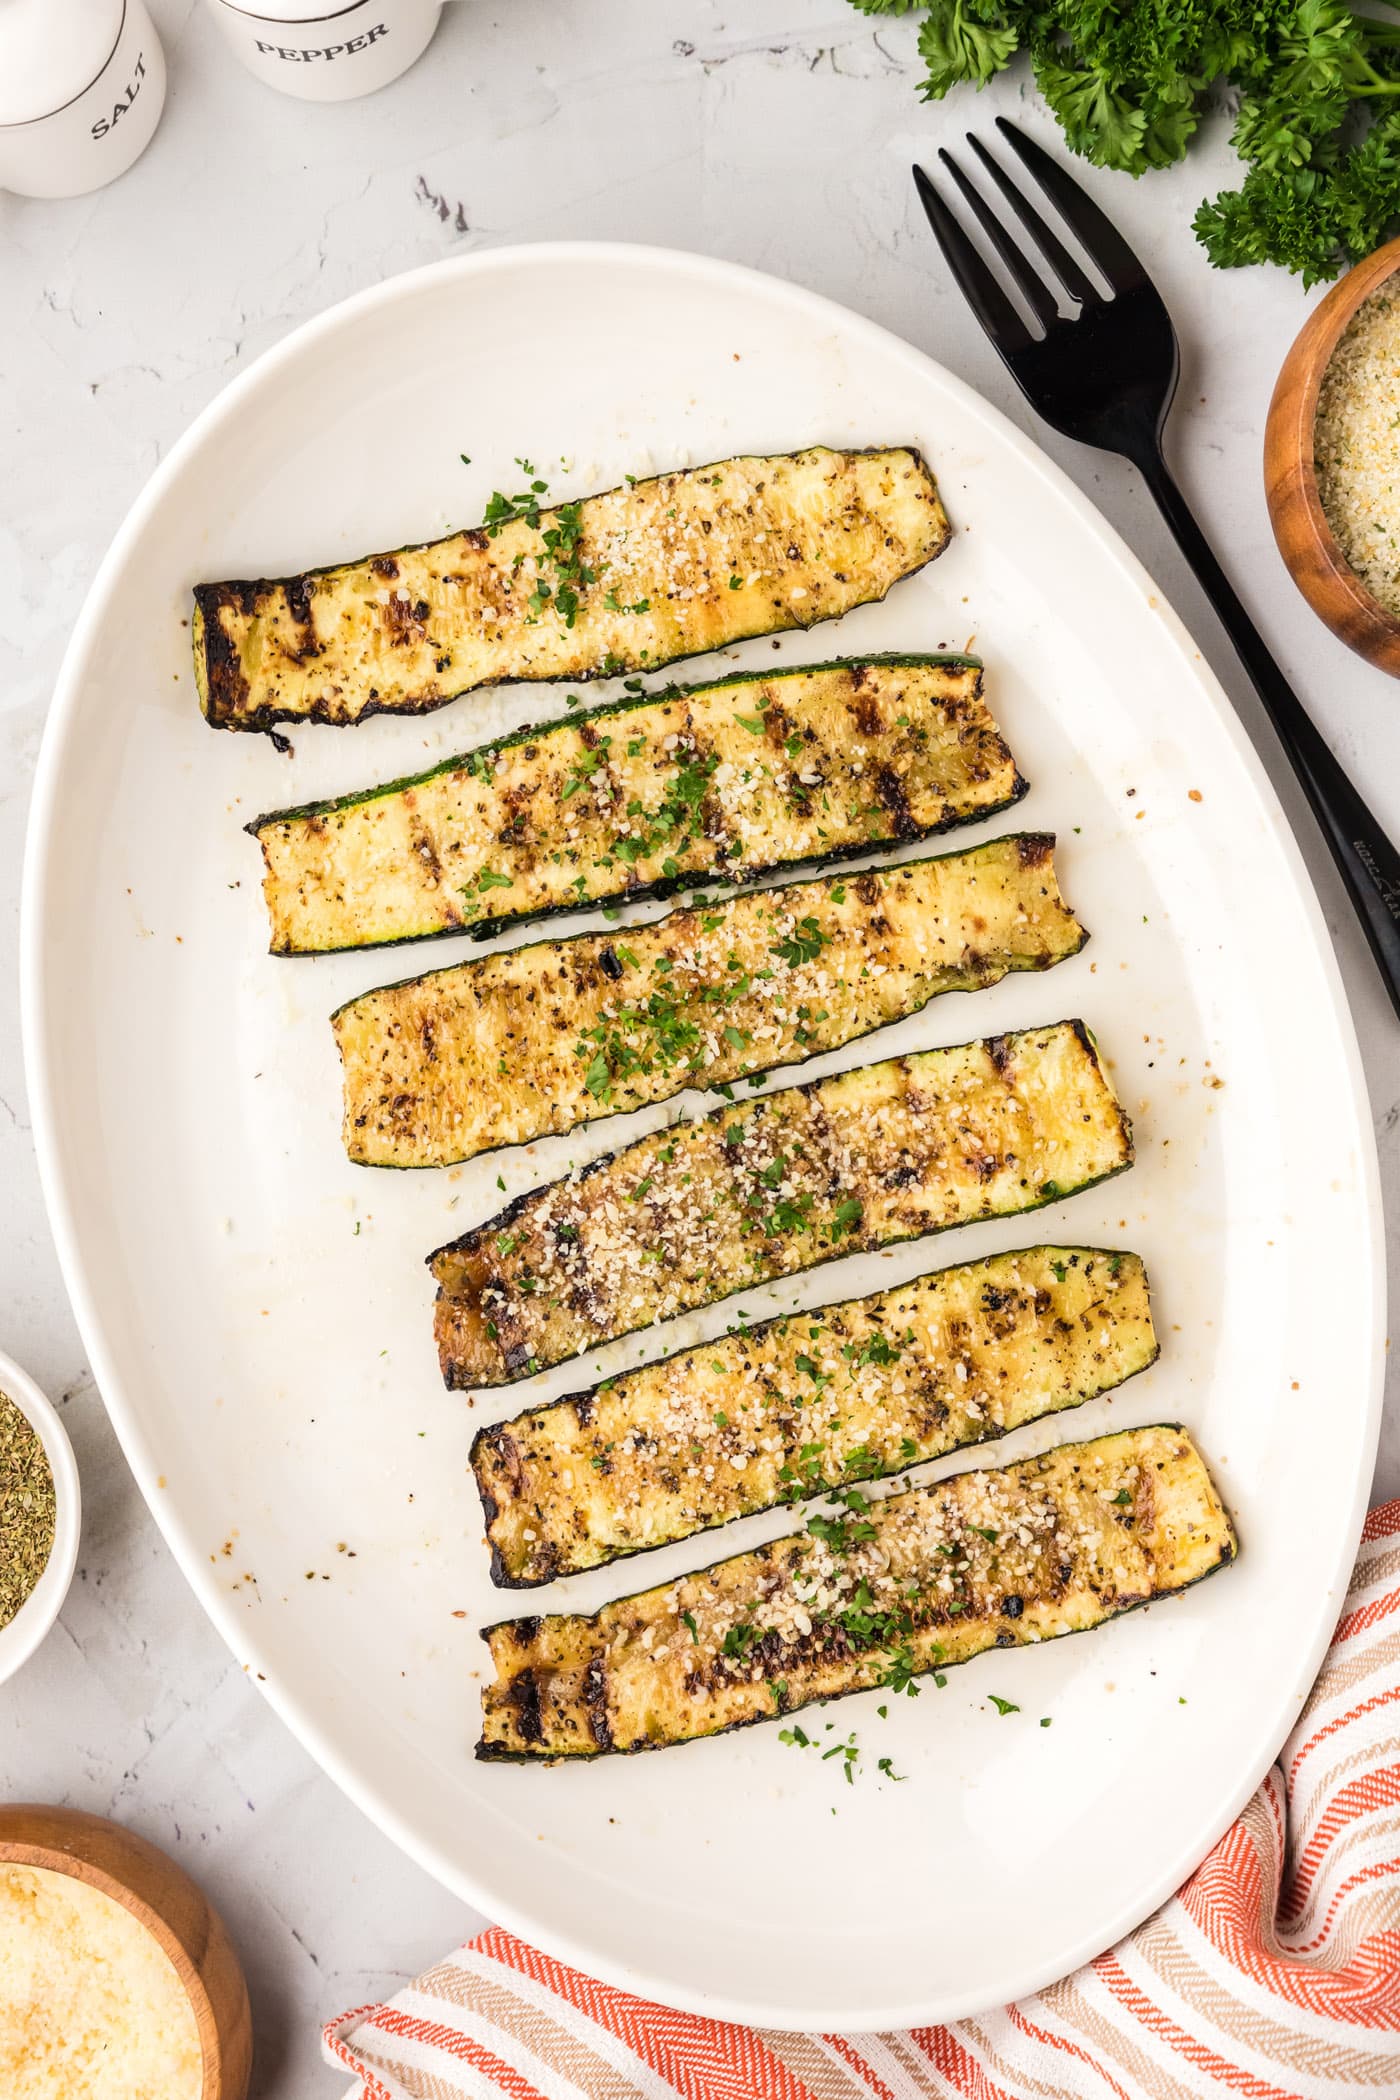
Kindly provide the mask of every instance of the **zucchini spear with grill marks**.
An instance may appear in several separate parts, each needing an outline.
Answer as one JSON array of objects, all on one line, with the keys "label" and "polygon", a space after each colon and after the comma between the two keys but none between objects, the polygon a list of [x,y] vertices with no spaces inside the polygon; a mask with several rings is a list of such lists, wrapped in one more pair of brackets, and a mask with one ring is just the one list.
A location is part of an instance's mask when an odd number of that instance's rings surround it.
[{"label": "zucchini spear with grill marks", "polygon": [[272,953],[290,955],[364,947],[468,930],[481,939],[513,921],[692,888],[699,879],[746,881],[782,868],[928,836],[1007,808],[1026,788],[983,699],[981,667],[965,657],[899,656],[731,676],[718,683],[618,702],[542,728],[530,727],[421,774],[356,794],[260,817],[247,827],[263,848]]},{"label": "zucchini spear with grill marks", "polygon": [[506,1587],[529,1587],[686,1537],[747,1514],[892,1473],[987,1439],[1106,1391],[1147,1367],[1158,1355],[1143,1264],[1136,1254],[1044,1245],[937,1272],[878,1295],[777,1319],[690,1349],[481,1431],[472,1445],[472,1464],[486,1514],[494,1581]]},{"label": "zucchini spear with grill marks", "polygon": [[206,718],[214,728],[264,731],[284,722],[354,723],[380,711],[420,715],[465,692],[509,680],[576,680],[660,666],[753,636],[808,627],[875,599],[944,550],[950,532],[933,477],[917,452],[905,447],[857,452],[816,448],[787,456],[738,458],[638,481],[580,501],[541,509],[542,482],[518,498],[495,498],[482,526],[430,543],[277,580],[213,582],[196,587],[193,638],[197,689]]},{"label": "zucchini spear with grill marks", "polygon": [[344,1072],[344,1140],[357,1163],[402,1168],[443,1165],[669,1098],[691,1086],[716,1086],[823,1053],[915,1012],[940,993],[989,985],[1012,971],[1047,969],[1082,946],[1085,933],[1060,899],[1053,868],[1053,837],[1033,833],[886,869],[746,894],[626,931],[538,942],[366,993],[346,1004],[332,1017]]},{"label": "zucchini spear with grill marks", "polygon": [[900,1690],[917,1674],[962,1663],[989,1649],[1026,1645],[1090,1629],[1130,1609],[1178,1592],[1232,1561],[1238,1549],[1234,1530],[1199,1453],[1178,1425],[1158,1425],[1060,1447],[1021,1464],[960,1474],[939,1484],[870,1503],[850,1490],[838,1515],[811,1520],[808,1530],[584,1615],[525,1618],[483,1629],[497,1677],[485,1690],[481,1759],[553,1759],[657,1748],[722,1732],[846,1693],[883,1685]]},{"label": "zucchini spear with grill marks", "polygon": [[442,1371],[449,1388],[506,1383],[641,1328],[785,1275],[977,1219],[1030,1211],[1127,1168],[1133,1159],[1130,1129],[1082,1022],[1068,1022],[887,1061],[725,1108],[638,1141],[566,1178],[519,1197],[491,1220],[428,1257],[438,1285],[435,1328]]}]

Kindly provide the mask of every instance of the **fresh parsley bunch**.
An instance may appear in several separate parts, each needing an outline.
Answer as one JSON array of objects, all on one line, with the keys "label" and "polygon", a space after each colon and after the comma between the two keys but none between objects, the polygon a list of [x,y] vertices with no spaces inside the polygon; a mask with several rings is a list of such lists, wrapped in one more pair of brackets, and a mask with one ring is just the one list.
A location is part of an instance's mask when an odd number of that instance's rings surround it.
[{"label": "fresh parsley bunch", "polygon": [[924,99],[939,99],[963,81],[983,86],[1023,48],[1072,149],[1093,162],[1137,174],[1183,159],[1210,87],[1223,81],[1239,92],[1233,143],[1248,167],[1243,184],[1200,205],[1193,228],[1217,266],[1275,261],[1313,283],[1373,249],[1400,226],[1400,0],[1083,0],[852,0],[867,15],[922,13],[918,47],[927,68]]}]

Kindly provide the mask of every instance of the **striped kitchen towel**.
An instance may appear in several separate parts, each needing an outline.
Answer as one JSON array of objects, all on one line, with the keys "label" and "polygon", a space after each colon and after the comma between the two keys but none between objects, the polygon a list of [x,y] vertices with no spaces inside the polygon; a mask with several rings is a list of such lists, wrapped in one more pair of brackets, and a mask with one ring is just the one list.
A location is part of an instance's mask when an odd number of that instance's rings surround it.
[{"label": "striped kitchen towel", "polygon": [[1400,2100],[1400,1500],[1371,1513],[1334,1643],[1300,1721],[1259,1792],[1184,1888],[1137,1931],[1085,1968],[1032,1998],[944,2026],[872,2036],[762,2032],[666,2009],[595,1981],[495,1928],[462,1947],[388,2002],[347,2013],[323,2032],[327,2061],[354,2074],[353,2100],[807,2100],[1206,2100],[1227,2093],[1268,2100]]}]

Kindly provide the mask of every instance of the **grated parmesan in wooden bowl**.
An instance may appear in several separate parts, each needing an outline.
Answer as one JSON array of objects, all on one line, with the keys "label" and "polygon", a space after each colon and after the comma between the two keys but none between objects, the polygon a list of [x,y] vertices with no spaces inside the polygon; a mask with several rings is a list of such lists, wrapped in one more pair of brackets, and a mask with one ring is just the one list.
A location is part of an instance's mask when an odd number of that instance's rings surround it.
[{"label": "grated parmesan in wooden bowl", "polygon": [[1400,284],[1392,275],[1365,299],[1351,319],[1325,366],[1320,384],[1314,432],[1314,459],[1319,499],[1340,552],[1372,597],[1391,614],[1400,617]]},{"label": "grated parmesan in wooden bowl", "polygon": [[138,1918],[101,1890],[65,1873],[27,1866],[0,1865],[0,2095],[23,2095],[25,2100],[201,2100],[204,2085],[200,2039],[191,2000],[170,1958]]},{"label": "grated parmesan in wooden bowl", "polygon": [[1382,246],[1347,273],[1311,311],[1284,359],[1270,404],[1264,440],[1264,476],[1270,519],[1281,555],[1300,593],[1336,636],[1374,665],[1400,678],[1400,243],[1400,238]]}]

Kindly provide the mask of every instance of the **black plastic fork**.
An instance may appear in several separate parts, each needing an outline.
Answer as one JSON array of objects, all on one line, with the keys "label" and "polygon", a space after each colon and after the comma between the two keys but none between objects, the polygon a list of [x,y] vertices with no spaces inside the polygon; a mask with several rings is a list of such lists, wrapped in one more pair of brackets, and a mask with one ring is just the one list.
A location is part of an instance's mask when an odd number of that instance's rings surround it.
[{"label": "black plastic fork", "polygon": [[[1110,287],[1106,297],[1022,189],[973,134],[967,144],[1039,255],[1032,261],[964,170],[945,149],[939,157],[1037,323],[1030,327],[921,167],[913,167],[915,185],[949,267],[990,340],[1031,404],[1053,427],[1072,438],[1125,457],[1137,467],[1238,652],[1307,796],[1366,932],[1392,1004],[1400,1016],[1400,856],[1355,789],[1284,677],[1229,582],[1166,465],[1161,438],[1179,375],[1179,348],[1168,310],[1134,251],[1064,168],[1015,125],[1000,117],[996,125]],[[1047,266],[1077,310],[1066,317],[1046,278]]]}]

